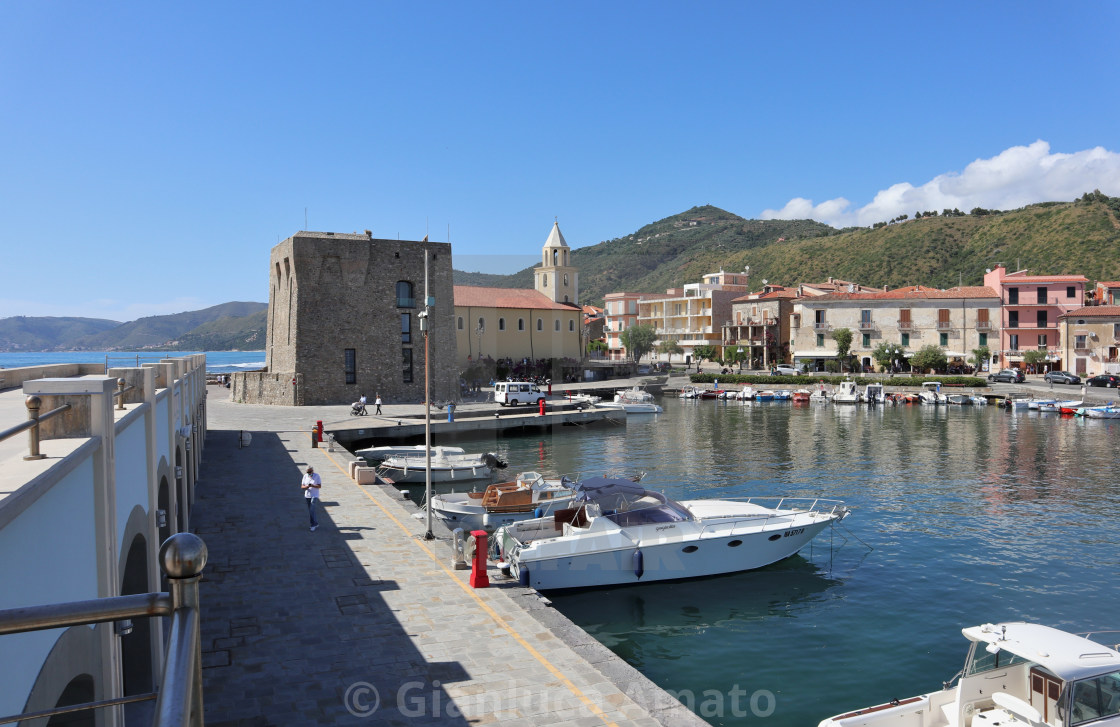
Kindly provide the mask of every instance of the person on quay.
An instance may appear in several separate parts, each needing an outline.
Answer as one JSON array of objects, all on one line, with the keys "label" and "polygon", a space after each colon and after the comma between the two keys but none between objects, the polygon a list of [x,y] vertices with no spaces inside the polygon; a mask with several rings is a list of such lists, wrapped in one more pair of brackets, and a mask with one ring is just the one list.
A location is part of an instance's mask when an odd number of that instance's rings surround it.
[{"label": "person on quay", "polygon": [[312,466],[308,466],[301,483],[301,487],[304,491],[308,509],[310,524],[310,531],[315,531],[318,526],[316,514],[316,508],[320,497],[321,483],[321,479]]},{"label": "person on quay", "polygon": [[375,405],[376,409],[375,414],[378,415],[382,415],[382,400],[379,393],[375,396]]}]

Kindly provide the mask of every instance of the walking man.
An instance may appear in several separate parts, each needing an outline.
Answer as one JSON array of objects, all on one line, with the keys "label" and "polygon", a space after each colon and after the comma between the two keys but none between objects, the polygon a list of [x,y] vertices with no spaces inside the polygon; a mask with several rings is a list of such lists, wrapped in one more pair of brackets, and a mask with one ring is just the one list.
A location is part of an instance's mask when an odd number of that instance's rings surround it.
[{"label": "walking man", "polygon": [[379,393],[376,395],[375,402],[376,409],[375,414],[378,415],[382,415],[382,400]]},{"label": "walking man", "polygon": [[305,475],[302,480],[301,487],[304,491],[308,509],[310,522],[310,531],[315,531],[318,526],[316,514],[316,506],[320,497],[321,483],[321,479],[312,466],[308,466]]}]

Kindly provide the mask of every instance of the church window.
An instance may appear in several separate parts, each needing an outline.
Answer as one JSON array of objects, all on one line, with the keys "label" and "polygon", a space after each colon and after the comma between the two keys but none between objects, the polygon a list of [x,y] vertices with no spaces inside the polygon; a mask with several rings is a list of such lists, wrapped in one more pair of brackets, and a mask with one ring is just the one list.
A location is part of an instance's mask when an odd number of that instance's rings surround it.
[{"label": "church window", "polygon": [[542,277],[542,287],[547,287],[548,285],[548,278],[547,274],[543,274]]},{"label": "church window", "polygon": [[558,319],[554,321],[554,329],[555,333],[560,331],[560,320]]},{"label": "church window", "polygon": [[519,318],[518,321],[518,331],[524,331],[525,329],[525,323],[523,318]]},{"label": "church window", "polygon": [[539,318],[537,320],[537,326],[536,326],[538,331],[543,331],[543,319]]},{"label": "church window", "polygon": [[552,261],[554,266],[559,264],[559,250],[553,250],[552,257]]},{"label": "church window", "polygon": [[505,329],[505,321],[504,317],[500,317],[498,323],[498,330],[500,331],[504,331]]},{"label": "church window", "polygon": [[407,281],[397,281],[396,286],[397,308],[415,308],[415,300],[413,296],[413,284]]},{"label": "church window", "polygon": [[485,326],[484,319],[483,317],[479,317],[477,327],[477,331],[481,332],[485,330]]},{"label": "church window", "polygon": [[459,330],[463,330],[464,328],[464,321],[462,316],[457,317],[457,329]]},{"label": "church window", "polygon": [[574,320],[569,320],[569,332],[574,332]]},{"label": "church window", "polygon": [[569,284],[569,277],[567,273],[564,274],[563,283],[566,288]]}]

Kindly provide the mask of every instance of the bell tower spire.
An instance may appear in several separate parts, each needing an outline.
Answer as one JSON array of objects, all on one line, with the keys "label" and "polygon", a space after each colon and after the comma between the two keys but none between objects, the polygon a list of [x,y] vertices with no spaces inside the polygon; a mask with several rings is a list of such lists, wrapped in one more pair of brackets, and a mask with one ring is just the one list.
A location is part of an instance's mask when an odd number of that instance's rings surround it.
[{"label": "bell tower spire", "polygon": [[542,249],[542,265],[534,269],[535,289],[557,303],[565,303],[578,304],[578,270],[570,265],[571,251],[559,228],[557,219]]}]

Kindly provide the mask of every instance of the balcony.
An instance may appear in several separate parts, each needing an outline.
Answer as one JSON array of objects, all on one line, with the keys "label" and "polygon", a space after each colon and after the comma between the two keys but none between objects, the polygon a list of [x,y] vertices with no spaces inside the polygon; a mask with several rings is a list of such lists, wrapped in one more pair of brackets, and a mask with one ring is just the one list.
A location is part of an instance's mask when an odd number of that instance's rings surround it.
[{"label": "balcony", "polygon": [[876,326],[874,324],[871,320],[860,320],[858,324],[858,329],[862,331],[870,331],[875,330]]},{"label": "balcony", "polygon": [[825,322],[813,322],[813,330],[820,332],[824,332],[830,330],[831,326]]},{"label": "balcony", "polygon": [[939,320],[937,323],[937,329],[940,331],[947,331],[953,328],[951,321],[947,320]]},{"label": "balcony", "polygon": [[976,329],[981,330],[993,330],[994,326],[990,320],[977,320],[975,325]]},{"label": "balcony", "polygon": [[908,319],[899,319],[897,322],[898,328],[901,330],[908,331],[913,330],[914,326],[912,320]]}]

